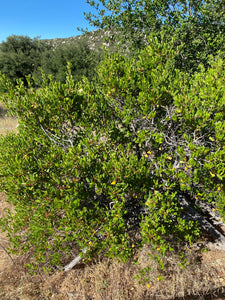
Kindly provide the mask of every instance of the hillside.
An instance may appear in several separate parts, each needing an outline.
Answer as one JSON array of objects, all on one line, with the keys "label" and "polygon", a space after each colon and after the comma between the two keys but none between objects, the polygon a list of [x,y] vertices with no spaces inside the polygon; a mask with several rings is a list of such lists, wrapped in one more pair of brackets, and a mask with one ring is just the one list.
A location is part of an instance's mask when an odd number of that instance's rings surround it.
[{"label": "hillside", "polygon": [[45,41],[54,48],[56,48],[63,45],[68,45],[72,43],[77,43],[75,42],[82,41],[87,42],[91,50],[94,50],[101,51],[103,47],[112,49],[112,45],[110,48],[110,44],[105,41],[105,38],[109,38],[112,37],[112,33],[109,31],[98,30],[94,30],[84,34],[72,37],[66,38],[59,38],[43,40],[44,41]]}]

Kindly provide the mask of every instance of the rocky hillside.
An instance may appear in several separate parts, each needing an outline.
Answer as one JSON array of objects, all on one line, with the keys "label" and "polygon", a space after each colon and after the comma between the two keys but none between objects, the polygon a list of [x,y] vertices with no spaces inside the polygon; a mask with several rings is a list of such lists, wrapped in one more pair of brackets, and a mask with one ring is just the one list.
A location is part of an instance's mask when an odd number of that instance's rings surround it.
[{"label": "rocky hillside", "polygon": [[104,48],[108,48],[112,50],[113,50],[113,48],[112,43],[106,42],[106,38],[112,39],[112,32],[108,31],[99,30],[95,30],[84,34],[67,38],[58,38],[45,40],[49,45],[53,46],[53,48],[64,45],[68,45],[72,43],[77,43],[75,42],[82,41],[87,42],[90,48],[90,49],[100,51]]}]

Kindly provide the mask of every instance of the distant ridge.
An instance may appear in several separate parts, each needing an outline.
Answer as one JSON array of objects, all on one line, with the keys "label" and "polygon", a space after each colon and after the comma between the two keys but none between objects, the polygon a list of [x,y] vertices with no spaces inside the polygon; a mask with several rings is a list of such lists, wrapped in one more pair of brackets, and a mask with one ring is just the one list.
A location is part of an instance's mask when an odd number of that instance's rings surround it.
[{"label": "distant ridge", "polygon": [[66,38],[43,39],[42,40],[46,42],[54,48],[65,45],[70,45],[68,44],[79,42],[77,41],[82,41],[87,42],[87,43],[91,50],[93,50],[102,51],[103,47],[108,48],[112,50],[113,46],[113,44],[110,45],[110,43],[106,42],[105,38],[111,38],[113,34],[112,31],[106,30],[108,31],[100,30],[93,30],[95,31],[91,31],[84,34]]}]

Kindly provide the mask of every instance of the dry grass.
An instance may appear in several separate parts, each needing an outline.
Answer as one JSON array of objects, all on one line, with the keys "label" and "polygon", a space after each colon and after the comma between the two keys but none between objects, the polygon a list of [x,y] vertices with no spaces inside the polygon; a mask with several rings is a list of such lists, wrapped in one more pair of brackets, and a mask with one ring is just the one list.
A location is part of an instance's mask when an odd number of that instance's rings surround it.
[{"label": "dry grass", "polygon": [[6,135],[5,134],[8,132],[14,130],[16,130],[16,127],[18,123],[18,120],[15,118],[14,118],[7,116],[7,111],[4,106],[4,105],[0,103],[0,134]]},{"label": "dry grass", "polygon": [[[15,261],[0,274],[0,299],[13,300],[13,299],[30,300],[40,299],[67,300],[73,299],[80,300],[133,300],[155,299],[159,300],[170,299],[225,299],[223,298],[216,298],[216,295],[222,297],[225,286],[225,262],[224,253],[217,251],[204,253],[191,249],[188,257],[190,264],[185,268],[179,267],[177,257],[171,254],[167,259],[167,265],[164,271],[159,270],[156,262],[148,257],[149,250],[147,247],[138,254],[138,264],[131,262],[126,264],[105,258],[101,261],[97,261],[87,265],[80,265],[69,272],[56,272],[51,275],[45,275],[42,273],[34,277],[28,274],[23,265],[28,259],[27,255],[13,260]],[[152,269],[150,273],[146,275],[146,281],[141,284],[134,277],[139,273],[141,268],[148,267]],[[165,279],[161,281],[157,280],[161,274]]]}]

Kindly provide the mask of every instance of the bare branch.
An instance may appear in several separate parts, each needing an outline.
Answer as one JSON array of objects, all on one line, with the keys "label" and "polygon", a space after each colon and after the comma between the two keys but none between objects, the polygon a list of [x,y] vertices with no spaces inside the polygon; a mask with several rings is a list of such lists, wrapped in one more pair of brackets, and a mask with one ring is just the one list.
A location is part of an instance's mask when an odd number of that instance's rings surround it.
[{"label": "bare branch", "polygon": [[[67,271],[65,272],[69,271],[76,265],[81,261],[82,257],[83,256],[79,255],[73,259],[69,264],[64,267],[64,271]],[[84,254],[87,252],[88,248],[86,246],[82,251],[83,255]]]}]

